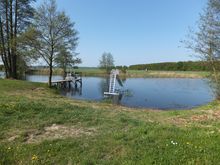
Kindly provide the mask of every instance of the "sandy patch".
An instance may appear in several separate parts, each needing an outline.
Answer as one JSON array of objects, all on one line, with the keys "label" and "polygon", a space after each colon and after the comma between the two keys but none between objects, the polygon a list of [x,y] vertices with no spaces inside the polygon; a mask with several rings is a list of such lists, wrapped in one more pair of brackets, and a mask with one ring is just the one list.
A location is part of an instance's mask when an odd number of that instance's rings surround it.
[{"label": "sandy patch", "polygon": [[194,115],[184,118],[179,117],[175,117],[167,119],[166,120],[166,121],[176,125],[183,125],[201,122],[205,121],[218,120],[220,119],[220,110],[217,111],[210,110],[206,111],[206,112],[207,113]]},{"label": "sandy patch", "polygon": [[9,138],[8,139],[9,142],[11,142],[20,137],[17,135],[13,135],[15,136],[12,136]]},{"label": "sandy patch", "polygon": [[88,129],[72,126],[67,126],[54,124],[51,126],[46,127],[42,130],[44,131],[33,131],[27,134],[26,141],[28,143],[36,143],[41,142],[45,140],[66,139],[64,138],[75,137],[79,137],[85,135],[89,136],[93,135],[96,131],[96,129],[92,128],[86,128]]}]

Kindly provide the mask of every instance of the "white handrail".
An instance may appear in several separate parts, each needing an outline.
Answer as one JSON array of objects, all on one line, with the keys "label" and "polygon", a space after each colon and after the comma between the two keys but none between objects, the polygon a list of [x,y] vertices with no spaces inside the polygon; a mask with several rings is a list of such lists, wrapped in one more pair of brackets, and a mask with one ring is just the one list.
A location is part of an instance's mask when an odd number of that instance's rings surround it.
[{"label": "white handrail", "polygon": [[119,70],[116,69],[115,71],[114,68],[111,72],[110,76],[109,87],[109,93],[115,93],[116,85],[116,78],[118,74],[119,76]]}]

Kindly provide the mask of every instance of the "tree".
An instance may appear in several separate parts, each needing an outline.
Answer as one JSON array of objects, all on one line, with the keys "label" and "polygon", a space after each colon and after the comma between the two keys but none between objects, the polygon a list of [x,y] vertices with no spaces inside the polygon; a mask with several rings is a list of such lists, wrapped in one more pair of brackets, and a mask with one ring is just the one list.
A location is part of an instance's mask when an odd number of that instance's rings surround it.
[{"label": "tree", "polygon": [[116,69],[119,69],[122,73],[126,74],[128,69],[128,67],[126,66],[116,66]]},{"label": "tree", "polygon": [[55,64],[55,59],[58,59],[59,55],[61,56],[62,51],[65,51],[67,54],[75,49],[77,45],[78,37],[77,38],[78,33],[74,28],[74,24],[67,15],[63,12],[58,11],[57,8],[56,1],[54,0],[47,0],[39,7],[36,13],[32,28],[33,29],[29,30],[34,32],[34,40],[30,39],[31,46],[35,49],[36,53],[40,55],[41,58],[43,58],[49,67],[49,85],[51,88],[51,83],[53,71],[53,67]]},{"label": "tree", "polygon": [[62,68],[64,74],[63,76],[63,77],[67,76],[65,74],[67,72],[67,68],[70,67],[72,68],[77,64],[81,63],[81,59],[76,57],[77,55],[76,53],[72,52],[70,52],[67,48],[63,46],[60,50],[60,51],[57,55],[55,59],[55,62],[58,67]]},{"label": "tree", "polygon": [[4,65],[1,65],[0,63],[0,71],[3,71],[4,69]]},{"label": "tree", "polygon": [[192,49],[197,55],[209,64],[212,69],[212,77],[215,83],[215,84],[219,84],[219,73],[220,69],[218,65],[219,65],[220,53],[220,16],[219,18],[220,12],[220,1],[218,0],[208,0],[207,6],[203,13],[203,14],[200,15],[200,19],[198,25],[198,31],[194,32],[190,32],[189,36],[189,40],[185,42],[188,48]]},{"label": "tree", "polygon": [[8,78],[12,78],[17,79],[18,77],[18,71],[19,65],[23,59],[20,47],[21,46],[20,39],[30,24],[33,17],[34,9],[30,4],[36,0],[0,0],[0,55],[4,64],[6,76]]},{"label": "tree", "polygon": [[114,61],[113,57],[111,53],[108,53],[104,52],[101,57],[99,66],[101,69],[105,69],[108,73],[114,66]]}]

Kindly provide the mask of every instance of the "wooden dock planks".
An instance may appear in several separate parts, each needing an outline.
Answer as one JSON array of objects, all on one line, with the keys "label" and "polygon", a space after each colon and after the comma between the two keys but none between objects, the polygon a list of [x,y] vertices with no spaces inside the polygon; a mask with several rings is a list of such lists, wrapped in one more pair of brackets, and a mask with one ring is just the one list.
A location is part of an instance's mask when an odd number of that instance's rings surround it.
[{"label": "wooden dock planks", "polygon": [[71,83],[74,83],[76,87],[78,82],[79,84],[80,82],[80,86],[82,86],[82,78],[80,78],[82,77],[78,78],[67,80],[69,79],[65,80],[60,80],[52,81],[51,83],[55,85],[55,86],[59,88],[60,87],[65,87],[65,89],[68,85],[70,89],[71,87]]}]

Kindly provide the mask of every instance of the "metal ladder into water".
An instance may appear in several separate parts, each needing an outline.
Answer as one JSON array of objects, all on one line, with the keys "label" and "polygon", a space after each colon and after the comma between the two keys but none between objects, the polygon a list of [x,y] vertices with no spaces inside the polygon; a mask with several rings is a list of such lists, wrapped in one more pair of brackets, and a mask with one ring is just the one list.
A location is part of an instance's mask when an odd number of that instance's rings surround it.
[{"label": "metal ladder into water", "polygon": [[116,91],[116,79],[118,74],[119,76],[119,70],[115,69],[113,69],[110,74],[109,87],[109,91],[108,92],[104,92],[105,97],[106,96],[111,95],[118,95],[118,93]]},{"label": "metal ladder into water", "polygon": [[109,88],[109,93],[115,93],[116,81],[116,77],[118,75],[114,72],[113,71],[110,75]]}]

